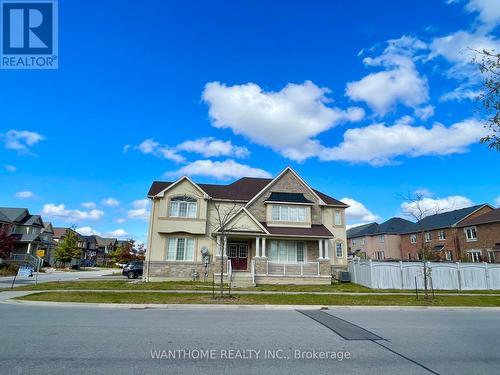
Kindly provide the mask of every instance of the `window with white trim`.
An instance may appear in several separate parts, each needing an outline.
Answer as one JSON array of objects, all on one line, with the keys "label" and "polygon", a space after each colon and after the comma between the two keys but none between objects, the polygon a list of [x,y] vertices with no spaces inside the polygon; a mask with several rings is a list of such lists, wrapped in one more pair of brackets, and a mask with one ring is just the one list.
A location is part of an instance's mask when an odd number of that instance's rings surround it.
[{"label": "window with white trim", "polygon": [[479,250],[469,250],[468,253],[469,260],[472,262],[481,262],[481,251]]},{"label": "window with white trim", "polygon": [[411,234],[413,235],[410,235],[410,243],[414,244],[418,241],[415,240],[417,240],[417,236],[415,234]]},{"label": "window with white trim", "polygon": [[467,241],[475,241],[477,240],[477,236],[476,227],[467,227],[469,228],[465,228],[464,230],[466,237]]},{"label": "window with white trim", "polygon": [[385,241],[385,236],[383,235],[379,235],[378,240],[379,238],[379,243],[384,243]]},{"label": "window with white trim", "polygon": [[307,208],[298,206],[288,206],[272,205],[271,211],[272,221],[297,222],[307,222]]},{"label": "window with white trim", "polygon": [[170,217],[182,217],[195,218],[197,213],[197,199],[185,196],[180,197],[175,197],[171,199],[170,204]]},{"label": "window with white trim", "polygon": [[194,239],[185,237],[170,237],[167,242],[167,261],[194,261]]},{"label": "window with white trim", "polygon": [[336,257],[338,258],[343,257],[343,244],[341,242],[337,242],[336,245]]},{"label": "window with white trim", "polygon": [[440,230],[438,236],[439,240],[445,240],[446,238],[446,234],[444,230]]},{"label": "window with white trim", "polygon": [[334,224],[337,225],[342,225],[342,214],[340,210],[335,210],[334,213]]},{"label": "window with white trim", "polygon": [[431,232],[426,232],[425,235],[425,242],[430,242],[432,240],[432,236]]},{"label": "window with white trim", "polygon": [[284,241],[272,240],[270,244],[269,259],[270,262],[283,263],[300,263],[305,261],[305,246],[304,242],[298,241]]}]

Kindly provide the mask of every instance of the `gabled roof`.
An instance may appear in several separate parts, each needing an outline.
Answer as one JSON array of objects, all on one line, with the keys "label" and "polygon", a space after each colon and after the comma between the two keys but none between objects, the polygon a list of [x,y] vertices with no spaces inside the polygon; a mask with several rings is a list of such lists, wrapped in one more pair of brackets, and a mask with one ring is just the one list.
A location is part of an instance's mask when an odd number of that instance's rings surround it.
[{"label": "gabled roof", "polygon": [[54,237],[58,238],[63,237],[65,236],[67,231],[72,229],[69,228],[61,227],[53,227]]},{"label": "gabled roof", "polygon": [[95,235],[94,236],[95,238],[98,246],[112,246],[116,244],[117,243],[117,239],[115,238],[105,238]]},{"label": "gabled roof", "polygon": [[[267,178],[244,177],[229,184],[225,185],[217,184],[195,184],[200,188],[210,197],[217,200],[225,200],[245,202],[249,202],[275,179]],[[151,198],[173,185],[176,182],[168,182],[154,181],[151,186],[147,196]],[[311,189],[316,195],[328,205],[332,205],[342,207],[347,207],[349,206],[340,201],[314,189]]]},{"label": "gabled roof", "polygon": [[461,227],[475,225],[494,223],[496,223],[500,222],[500,208],[498,208],[488,212],[476,217],[467,219],[461,222],[458,226]]},{"label": "gabled roof", "polygon": [[21,223],[25,217],[30,215],[29,214],[28,209],[24,208],[1,207],[0,208],[0,213],[7,218],[10,222],[15,223]]},{"label": "gabled roof", "polygon": [[425,231],[446,228],[452,227],[459,224],[463,220],[473,213],[485,206],[492,207],[486,204],[477,205],[456,210],[450,211],[428,216],[422,219],[419,223],[415,224],[403,233],[415,233],[421,231]]},{"label": "gabled roof", "polygon": [[9,218],[0,211],[0,222],[6,223],[10,223],[11,222]]},{"label": "gabled roof", "polygon": [[354,238],[368,236],[372,236],[386,234],[400,234],[412,229],[415,224],[405,219],[397,217],[394,217],[380,224],[375,222],[351,228],[347,232],[347,238]]},{"label": "gabled roof", "polygon": [[[243,219],[246,218],[254,225],[247,227],[245,227],[228,229],[228,231],[235,232],[242,232],[249,231],[247,232],[265,233],[269,233],[263,225],[244,207],[241,207],[227,222],[226,228],[232,228],[229,224],[236,220],[236,223]],[[221,230],[221,226],[214,232],[217,233]]]}]

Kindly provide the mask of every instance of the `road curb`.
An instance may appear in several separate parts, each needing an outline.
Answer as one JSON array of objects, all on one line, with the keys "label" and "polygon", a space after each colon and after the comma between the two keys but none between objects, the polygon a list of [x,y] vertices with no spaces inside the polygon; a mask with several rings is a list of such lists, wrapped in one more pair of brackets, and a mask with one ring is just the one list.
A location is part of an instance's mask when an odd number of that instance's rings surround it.
[{"label": "road curb", "polygon": [[144,310],[151,309],[174,310],[313,310],[326,309],[330,310],[339,309],[387,310],[439,310],[443,311],[450,310],[481,310],[500,311],[500,307],[479,307],[457,306],[365,306],[327,305],[237,305],[215,304],[141,304],[99,303],[71,302],[24,301],[26,300],[3,300],[0,304],[41,306],[56,307],[102,308],[111,309],[119,309]]}]

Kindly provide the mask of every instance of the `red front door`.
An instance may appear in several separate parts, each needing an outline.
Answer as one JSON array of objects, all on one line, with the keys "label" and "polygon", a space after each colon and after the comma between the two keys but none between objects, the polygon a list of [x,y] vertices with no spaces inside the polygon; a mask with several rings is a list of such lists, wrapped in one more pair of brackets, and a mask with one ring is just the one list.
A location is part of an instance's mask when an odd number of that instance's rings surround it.
[{"label": "red front door", "polygon": [[248,248],[248,243],[229,243],[228,248],[228,256],[231,261],[232,269],[235,270],[247,270]]}]

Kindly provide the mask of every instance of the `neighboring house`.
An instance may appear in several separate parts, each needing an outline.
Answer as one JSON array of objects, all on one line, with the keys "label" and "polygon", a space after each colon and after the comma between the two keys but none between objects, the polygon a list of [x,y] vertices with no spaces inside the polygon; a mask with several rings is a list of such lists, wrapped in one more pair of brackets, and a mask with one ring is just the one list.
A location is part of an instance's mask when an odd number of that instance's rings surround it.
[{"label": "neighboring house", "polygon": [[44,224],[44,227],[41,232],[39,237],[41,241],[38,248],[40,250],[44,250],[44,257],[43,255],[44,262],[50,265],[54,265],[55,261],[55,256],[54,252],[56,244],[53,238],[54,236],[54,229],[51,223],[49,222]]},{"label": "neighboring house", "polygon": [[459,234],[457,228],[465,219],[471,219],[486,213],[493,209],[489,204],[482,204],[474,206],[437,214],[428,216],[422,219],[419,224],[414,224],[413,228],[401,234],[401,244],[403,256],[409,260],[421,259],[422,242],[439,260],[455,261],[461,259],[461,252],[458,238]]},{"label": "neighboring house", "polygon": [[82,239],[84,242],[84,248],[83,257],[85,266],[94,266],[98,264],[98,256],[97,241],[94,235],[87,236],[81,235],[80,235]]},{"label": "neighboring house", "polygon": [[347,232],[348,245],[350,254],[364,259],[383,260],[402,260],[401,242],[401,238],[400,234],[406,231],[415,224],[399,217],[394,217],[380,224],[376,223],[371,223],[351,228]]},{"label": "neighboring house", "polygon": [[109,262],[111,253],[116,249],[117,244],[118,240],[115,238],[105,238],[95,235],[93,235],[96,241],[97,255],[97,264],[101,265]]},{"label": "neighboring house", "polygon": [[42,242],[40,235],[45,225],[40,215],[31,215],[27,208],[20,208],[0,207],[0,211],[2,219],[8,221],[8,225],[10,225],[14,239],[12,254],[30,254],[34,256],[36,255],[36,251]]},{"label": "neighboring house", "polygon": [[[221,256],[225,261],[225,273],[230,266],[238,278],[254,283],[298,283],[302,282],[317,283],[330,283],[332,267],[344,267],[347,263],[345,212],[347,205],[325,194],[313,189],[289,167],[273,179],[259,178],[242,178],[228,185],[198,184],[187,177],[183,177],[174,182],[154,182],[147,195],[152,201],[148,235],[148,247],[144,277],[150,279],[190,279],[194,276],[205,274],[201,251],[207,251],[210,261],[209,274],[220,272]],[[233,214],[226,226],[227,243],[222,243],[222,229],[218,227],[217,209],[223,213],[230,210]]]},{"label": "neighboring house", "polygon": [[485,261],[493,263],[500,263],[500,208],[498,208],[478,216],[472,217],[462,221],[458,226],[458,238],[460,247],[462,254],[466,256],[468,260],[474,262]]}]

